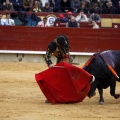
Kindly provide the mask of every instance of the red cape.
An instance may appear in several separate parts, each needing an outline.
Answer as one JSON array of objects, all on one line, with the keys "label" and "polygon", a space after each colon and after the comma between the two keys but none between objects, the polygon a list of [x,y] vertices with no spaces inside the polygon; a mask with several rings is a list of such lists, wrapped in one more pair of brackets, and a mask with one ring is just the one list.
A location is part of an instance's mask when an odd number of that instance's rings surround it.
[{"label": "red cape", "polygon": [[73,103],[82,101],[87,95],[90,89],[90,85],[89,83],[92,79],[92,75],[91,75],[87,72],[82,69],[79,68],[65,62],[61,62],[53,67],[46,70],[35,75],[36,80],[41,90],[47,99],[52,103]]}]

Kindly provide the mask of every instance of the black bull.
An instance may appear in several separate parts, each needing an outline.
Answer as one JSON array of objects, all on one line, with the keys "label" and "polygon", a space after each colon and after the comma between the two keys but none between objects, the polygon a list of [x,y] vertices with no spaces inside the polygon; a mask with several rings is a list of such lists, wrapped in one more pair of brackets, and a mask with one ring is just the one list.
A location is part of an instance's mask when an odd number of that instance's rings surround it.
[{"label": "black bull", "polygon": [[[94,54],[90,59],[91,60],[88,60],[87,64],[84,68],[86,71],[95,76],[95,81],[91,84],[91,88],[88,94],[88,97],[91,97],[95,95],[95,92],[96,88],[98,89],[100,97],[99,103],[102,104],[104,103],[103,93],[103,89],[105,89],[109,87],[110,85],[110,92],[111,96],[112,96],[116,99],[120,97],[120,94],[116,94],[115,92],[116,86],[116,81],[119,81],[120,83],[120,77],[119,79],[120,73],[120,51],[109,50],[107,51],[106,51]],[[114,74],[117,73],[118,77]],[[113,69],[110,69],[111,68]]]}]

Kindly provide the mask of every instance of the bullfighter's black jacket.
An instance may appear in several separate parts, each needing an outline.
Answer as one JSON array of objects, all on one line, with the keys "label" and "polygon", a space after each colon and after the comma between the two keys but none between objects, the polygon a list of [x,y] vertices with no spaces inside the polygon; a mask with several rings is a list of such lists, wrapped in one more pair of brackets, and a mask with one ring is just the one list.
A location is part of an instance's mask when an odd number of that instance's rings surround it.
[{"label": "bullfighter's black jacket", "polygon": [[51,64],[52,64],[51,58],[52,54],[57,58],[57,63],[58,63],[62,61],[63,61],[63,59],[69,58],[70,60],[70,52],[69,54],[70,50],[68,38],[64,35],[62,35],[65,39],[64,38],[65,42],[65,45],[63,46],[62,47],[57,44],[57,38],[53,40],[53,41],[48,44],[48,46],[45,57],[45,60],[48,66]]}]

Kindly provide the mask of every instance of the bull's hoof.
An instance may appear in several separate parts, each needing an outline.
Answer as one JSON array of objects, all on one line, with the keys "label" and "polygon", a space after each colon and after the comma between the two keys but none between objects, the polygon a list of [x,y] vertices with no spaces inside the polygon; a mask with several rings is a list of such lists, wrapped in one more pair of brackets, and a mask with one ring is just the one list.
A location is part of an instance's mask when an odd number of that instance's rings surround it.
[{"label": "bull's hoof", "polygon": [[105,103],[103,101],[99,101],[99,105],[103,105]]},{"label": "bull's hoof", "polygon": [[96,95],[95,91],[93,94],[92,92],[92,94],[88,96],[90,98]]},{"label": "bull's hoof", "polygon": [[114,98],[117,99],[120,97],[120,94],[115,94]]}]

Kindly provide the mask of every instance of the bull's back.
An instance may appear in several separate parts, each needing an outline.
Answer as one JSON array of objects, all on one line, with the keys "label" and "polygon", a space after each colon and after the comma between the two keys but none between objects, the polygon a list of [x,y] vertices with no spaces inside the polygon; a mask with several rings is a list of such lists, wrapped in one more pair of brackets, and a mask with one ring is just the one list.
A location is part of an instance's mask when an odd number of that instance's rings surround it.
[{"label": "bull's back", "polygon": [[89,65],[87,66],[85,70],[91,74],[95,76],[95,82],[97,85],[97,87],[106,88],[110,85],[111,73],[107,66],[107,65],[99,55],[100,54],[96,54],[93,56],[95,56],[91,61]]},{"label": "bull's back", "polygon": [[120,77],[120,51],[113,50],[109,50],[107,51],[101,52],[100,54],[106,63],[107,64],[108,64],[115,70],[119,77]]}]

